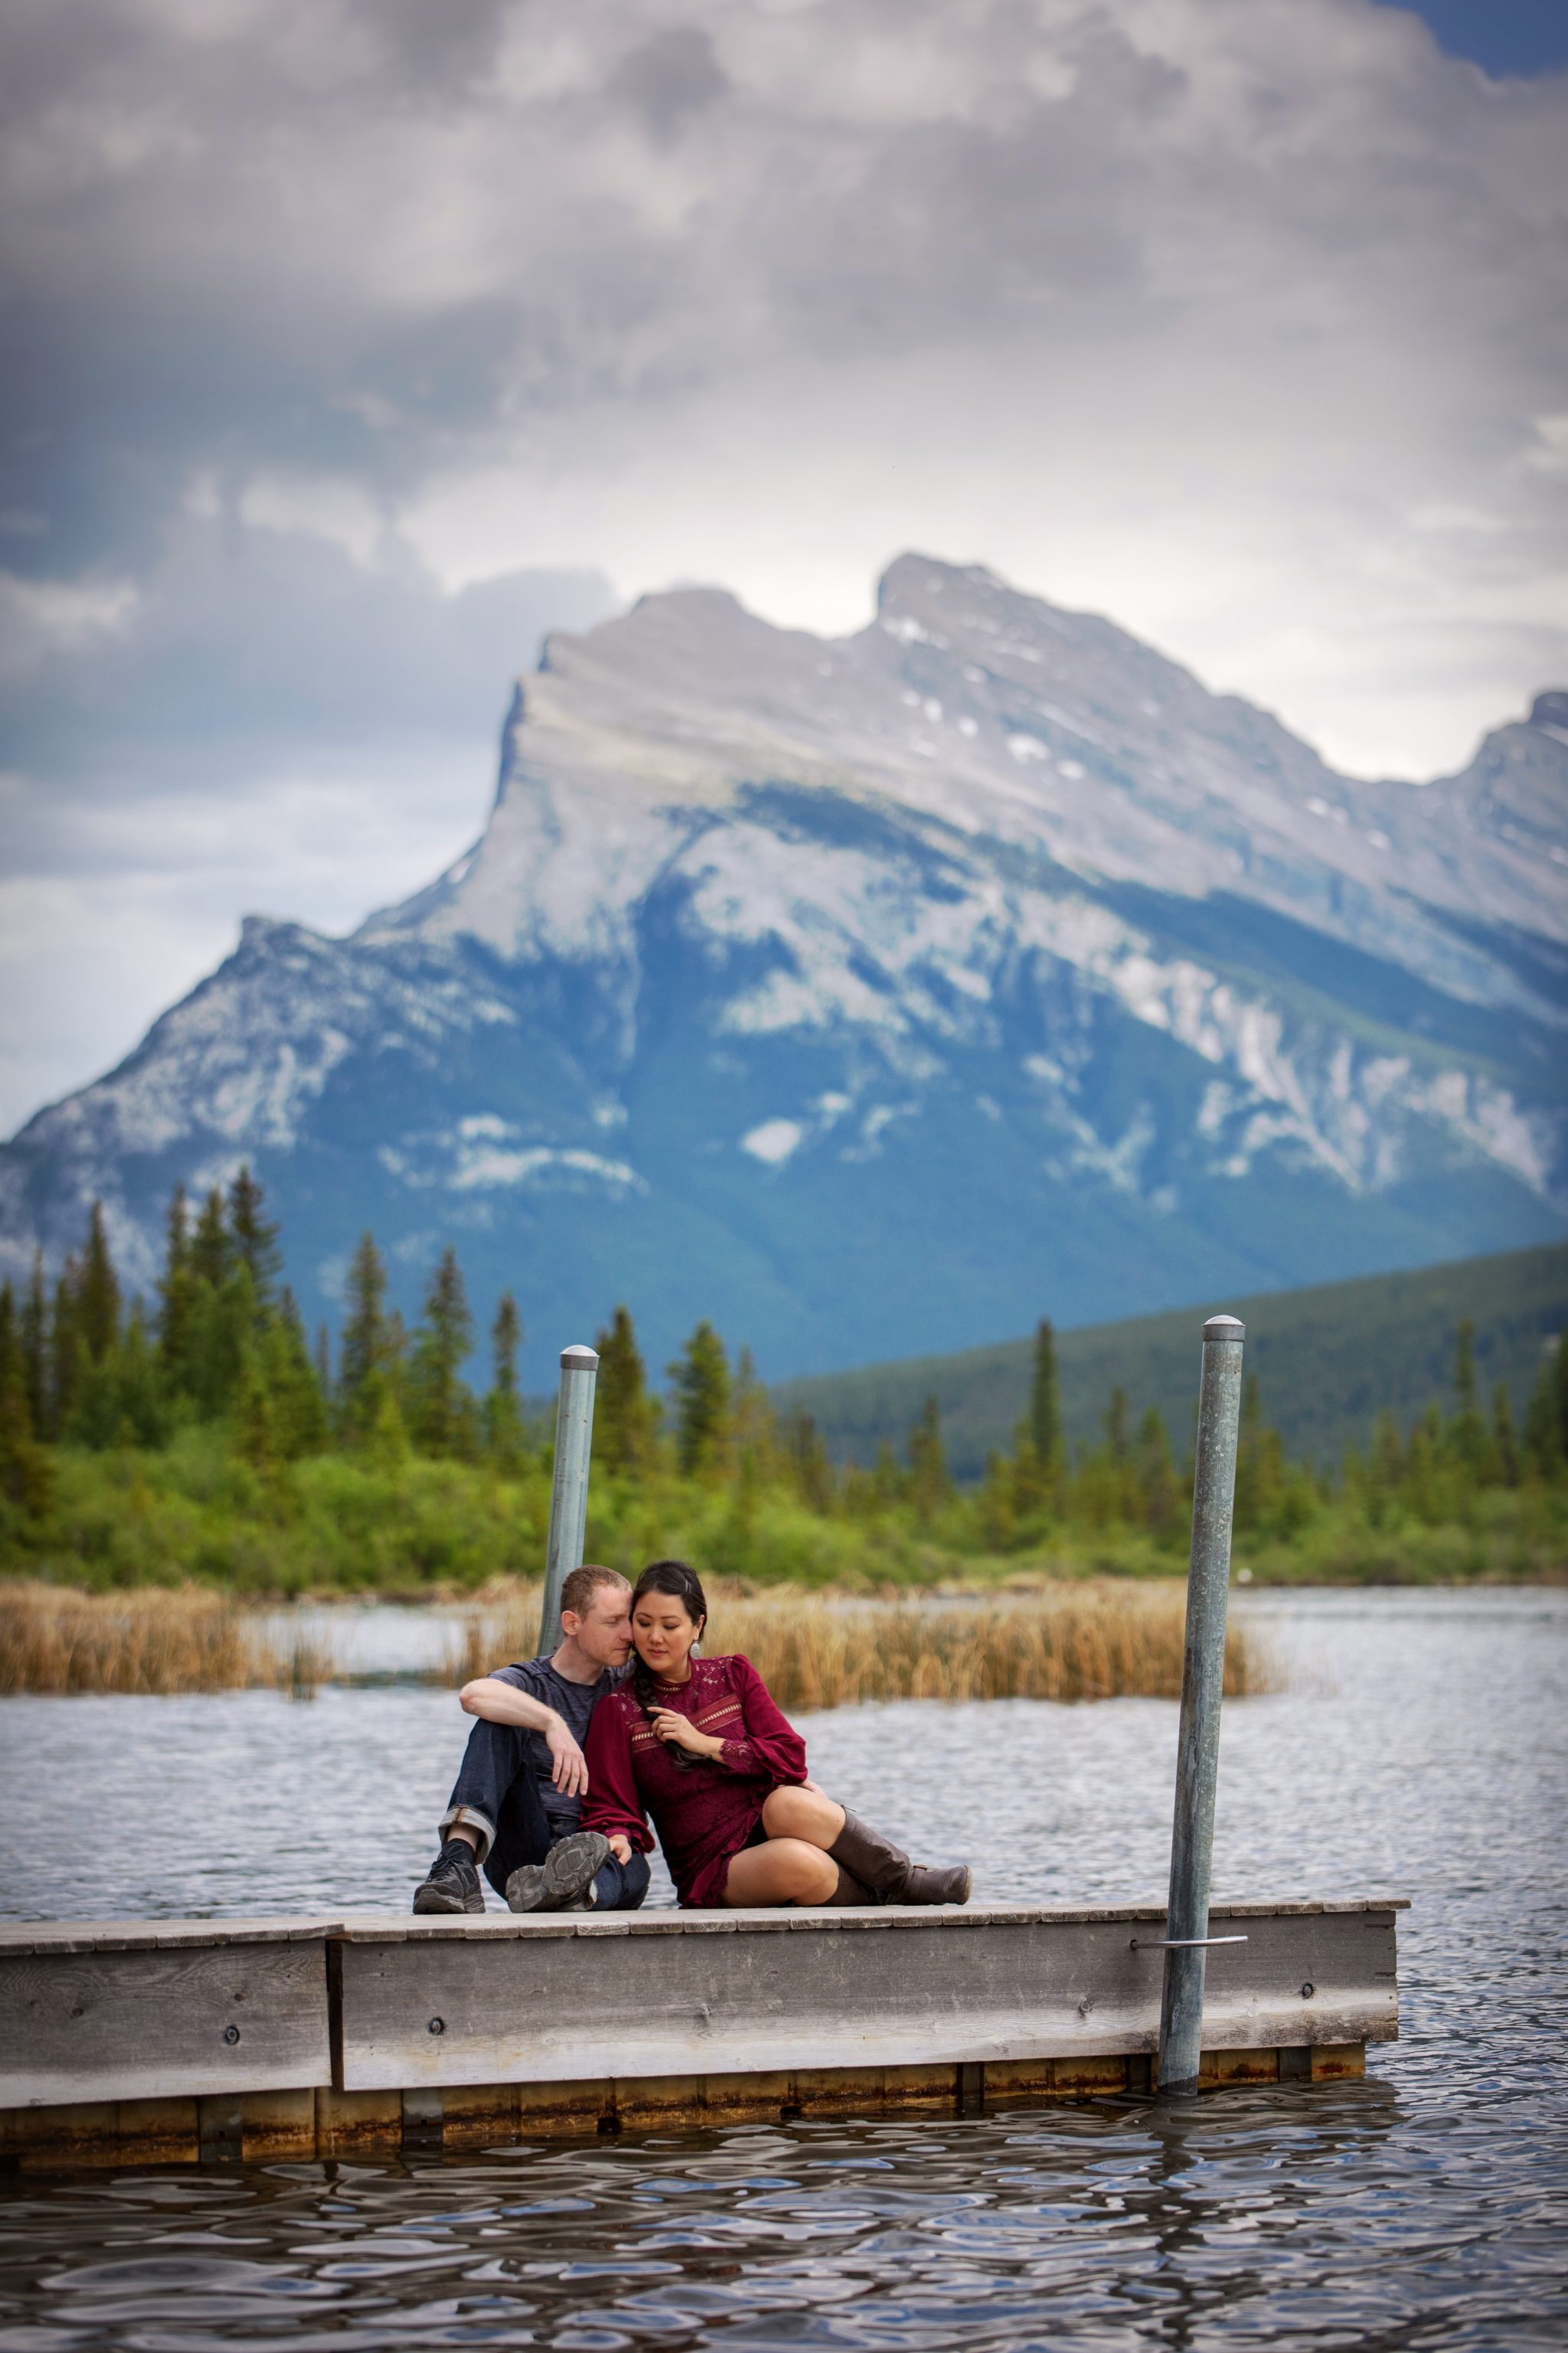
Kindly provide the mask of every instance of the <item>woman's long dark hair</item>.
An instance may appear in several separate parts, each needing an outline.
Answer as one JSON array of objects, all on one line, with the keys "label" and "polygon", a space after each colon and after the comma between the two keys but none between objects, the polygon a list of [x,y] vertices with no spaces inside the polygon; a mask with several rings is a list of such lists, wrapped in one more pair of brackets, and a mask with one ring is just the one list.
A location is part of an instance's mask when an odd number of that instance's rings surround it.
[{"label": "woman's long dark hair", "polygon": [[[680,1600],[701,1635],[709,1613],[701,1581],[689,1564],[677,1559],[665,1559],[650,1563],[641,1574],[631,1596],[630,1609],[634,1614],[639,1600],[653,1592]],[[647,1715],[656,1709],[656,1678],[633,1641],[633,1683],[637,1700]],[[687,1767],[702,1761],[671,1744],[666,1750],[679,1767]]]}]

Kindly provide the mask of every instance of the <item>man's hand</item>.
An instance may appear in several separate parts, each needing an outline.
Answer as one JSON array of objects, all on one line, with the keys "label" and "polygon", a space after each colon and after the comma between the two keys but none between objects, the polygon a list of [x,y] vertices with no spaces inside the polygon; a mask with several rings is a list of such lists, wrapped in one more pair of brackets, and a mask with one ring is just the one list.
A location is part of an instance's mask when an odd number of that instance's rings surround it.
[{"label": "man's hand", "polygon": [[632,1851],[629,1839],[624,1834],[609,1834],[607,1841],[610,1852],[623,1866],[628,1865],[631,1859]]},{"label": "man's hand", "polygon": [[587,1769],[582,1750],[561,1716],[552,1713],[550,1721],[543,1730],[543,1737],[552,1758],[552,1779],[558,1790],[567,1797],[580,1797],[586,1794],[589,1785]]}]

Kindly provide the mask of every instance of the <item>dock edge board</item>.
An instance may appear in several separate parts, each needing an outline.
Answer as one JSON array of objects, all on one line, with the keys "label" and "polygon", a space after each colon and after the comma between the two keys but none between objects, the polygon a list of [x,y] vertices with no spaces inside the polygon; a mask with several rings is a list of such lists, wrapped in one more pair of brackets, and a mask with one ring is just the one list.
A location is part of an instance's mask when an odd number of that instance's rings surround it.
[{"label": "dock edge board", "polygon": [[[526,2132],[621,2129],[635,2117],[684,2120],[923,2105],[960,2113],[994,2098],[1076,2098],[1146,2090],[1158,2031],[1163,1909],[1147,1905],[689,1913],[435,1919],[381,1915],[276,1921],[0,1923],[0,2163],[54,2166],[104,2161],[327,2153],[346,2146],[469,2145]],[[1319,2079],[1363,2072],[1365,2043],[1397,2038],[1396,1895],[1214,1905],[1212,1929],[1248,1939],[1210,1951],[1205,2016],[1205,2084]]]}]

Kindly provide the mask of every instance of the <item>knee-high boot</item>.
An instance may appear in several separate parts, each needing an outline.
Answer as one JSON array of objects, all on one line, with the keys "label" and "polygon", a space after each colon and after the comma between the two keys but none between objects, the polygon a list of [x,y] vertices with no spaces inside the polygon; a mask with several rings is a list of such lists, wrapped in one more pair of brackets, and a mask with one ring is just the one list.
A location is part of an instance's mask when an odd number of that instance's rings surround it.
[{"label": "knee-high boot", "polygon": [[835,1893],[828,1900],[828,1907],[873,1905],[878,1900],[871,1891],[839,1863],[838,1868],[838,1881]]},{"label": "knee-high boot", "polygon": [[966,1904],[972,1890],[972,1871],[963,1865],[937,1869],[913,1864],[907,1853],[847,1810],[844,1828],[828,1852],[838,1866],[868,1887],[876,1902],[898,1904]]}]

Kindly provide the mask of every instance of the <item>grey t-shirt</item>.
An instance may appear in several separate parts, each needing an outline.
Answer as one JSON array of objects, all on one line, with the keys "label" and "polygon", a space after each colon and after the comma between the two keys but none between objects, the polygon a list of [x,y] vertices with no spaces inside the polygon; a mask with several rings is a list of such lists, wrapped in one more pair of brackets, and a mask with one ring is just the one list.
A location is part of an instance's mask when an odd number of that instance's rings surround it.
[{"label": "grey t-shirt", "polygon": [[[615,1687],[622,1677],[606,1669],[592,1684],[574,1682],[557,1672],[547,1655],[525,1662],[514,1663],[492,1671],[494,1679],[519,1688],[559,1714],[580,1746],[585,1743],[590,1717],[596,1701]],[[542,1734],[530,1731],[524,1736],[551,1829],[556,1840],[578,1830],[582,1799],[562,1793],[552,1780],[552,1761]]]}]

